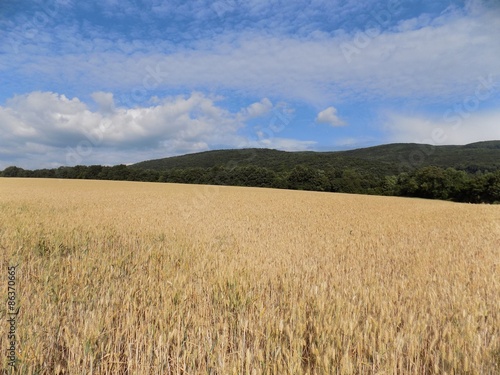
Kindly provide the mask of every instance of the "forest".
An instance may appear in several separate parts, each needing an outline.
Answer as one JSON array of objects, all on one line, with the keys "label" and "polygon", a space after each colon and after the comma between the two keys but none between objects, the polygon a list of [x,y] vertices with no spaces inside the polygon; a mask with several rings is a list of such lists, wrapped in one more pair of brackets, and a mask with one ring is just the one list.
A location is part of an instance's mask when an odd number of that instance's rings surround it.
[{"label": "forest", "polygon": [[316,168],[301,164],[279,171],[255,165],[233,165],[229,164],[204,168],[200,167],[173,168],[166,170],[142,169],[124,165],[109,166],[93,165],[89,166],[79,165],[72,167],[61,167],[53,169],[26,170],[15,166],[9,167],[0,172],[1,177],[53,178],[62,179],[121,180],[130,181],[157,182],[241,186],[345,193],[426,198],[474,203],[500,203],[500,170],[489,172],[477,171],[472,173],[450,167],[427,166],[391,175],[354,167],[336,167]]}]

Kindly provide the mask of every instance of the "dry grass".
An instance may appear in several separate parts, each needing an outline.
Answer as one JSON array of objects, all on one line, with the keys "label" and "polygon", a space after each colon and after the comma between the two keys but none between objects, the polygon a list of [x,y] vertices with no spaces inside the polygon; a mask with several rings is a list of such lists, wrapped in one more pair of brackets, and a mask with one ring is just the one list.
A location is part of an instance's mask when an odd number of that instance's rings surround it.
[{"label": "dry grass", "polygon": [[[500,374],[500,207],[409,199],[260,189],[120,182],[0,179],[0,238],[2,270],[1,296],[7,296],[7,265],[18,263],[17,286],[21,309],[17,328],[19,372],[27,374],[300,374],[424,374],[440,373]],[[1,304],[0,347],[7,347],[6,308]],[[2,348],[1,368],[7,368],[7,360]]]}]

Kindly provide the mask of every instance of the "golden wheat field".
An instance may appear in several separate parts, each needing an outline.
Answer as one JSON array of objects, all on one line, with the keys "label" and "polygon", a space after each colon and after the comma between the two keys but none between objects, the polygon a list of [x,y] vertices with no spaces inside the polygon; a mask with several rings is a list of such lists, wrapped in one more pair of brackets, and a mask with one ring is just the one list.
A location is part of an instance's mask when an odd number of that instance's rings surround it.
[{"label": "golden wheat field", "polygon": [[[476,205],[400,198],[246,188],[107,181],[11,179],[0,179],[0,239],[2,270],[0,293],[6,302],[8,293],[8,267],[17,265],[15,277],[16,303],[20,308],[15,329],[17,373],[28,374],[494,374],[500,373],[500,206]],[[0,341],[2,349],[1,367],[9,374],[7,304],[2,302]]]}]

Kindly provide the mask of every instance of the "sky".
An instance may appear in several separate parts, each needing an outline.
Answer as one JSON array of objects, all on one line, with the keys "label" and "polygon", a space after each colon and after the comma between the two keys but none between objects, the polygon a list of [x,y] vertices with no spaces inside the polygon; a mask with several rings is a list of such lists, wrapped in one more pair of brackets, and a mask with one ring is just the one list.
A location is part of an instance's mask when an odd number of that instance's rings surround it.
[{"label": "sky", "polygon": [[430,1],[404,0],[308,0],[216,0],[212,1],[108,0],[78,2],[71,0],[0,0],[0,170],[12,165],[28,169],[91,164],[114,165],[217,149],[259,147],[291,151],[302,150],[333,151],[400,142],[423,143],[438,145],[463,144],[486,140],[500,140],[500,0]]}]

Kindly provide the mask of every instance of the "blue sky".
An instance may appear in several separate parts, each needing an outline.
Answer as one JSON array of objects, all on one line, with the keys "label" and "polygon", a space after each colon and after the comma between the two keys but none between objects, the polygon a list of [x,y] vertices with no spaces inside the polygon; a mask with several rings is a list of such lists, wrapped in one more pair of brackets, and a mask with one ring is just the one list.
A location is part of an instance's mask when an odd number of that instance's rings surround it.
[{"label": "blue sky", "polygon": [[12,164],[25,168],[39,168],[81,164],[118,164],[221,148],[265,147],[287,150],[337,150],[397,142],[444,144],[462,144],[500,138],[500,4],[495,0],[447,1],[358,0],[318,1],[217,0],[213,1],[108,0],[80,2],[70,0],[48,0],[26,1],[2,0],[0,7],[0,170]]}]

